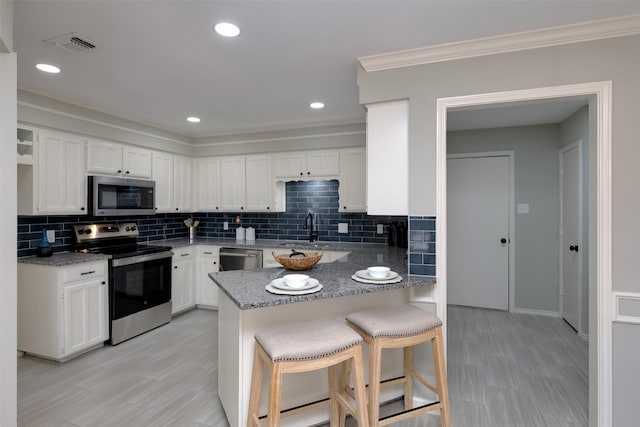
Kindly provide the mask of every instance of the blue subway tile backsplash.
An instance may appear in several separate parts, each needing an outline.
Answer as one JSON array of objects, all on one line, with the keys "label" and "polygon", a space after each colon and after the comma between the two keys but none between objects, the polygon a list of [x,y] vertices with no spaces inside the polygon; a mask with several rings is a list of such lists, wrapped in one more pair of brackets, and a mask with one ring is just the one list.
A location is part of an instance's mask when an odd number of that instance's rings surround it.
[{"label": "blue subway tile backsplash", "polygon": [[[19,257],[33,255],[42,236],[42,228],[56,230],[56,241],[53,245],[56,252],[72,250],[72,226],[77,224],[98,222],[125,222],[134,221],[138,223],[141,242],[175,238],[187,238],[188,232],[182,221],[189,216],[199,219],[200,224],[197,230],[197,237],[216,238],[235,238],[235,230],[238,226],[235,221],[239,215],[242,227],[252,227],[256,229],[256,237],[261,239],[300,240],[308,239],[308,230],[304,229],[305,217],[311,211],[317,224],[318,240],[328,242],[387,243],[385,226],[385,234],[376,234],[377,224],[389,224],[393,221],[406,221],[406,217],[380,216],[370,216],[365,213],[339,213],[338,180],[328,181],[294,181],[286,183],[287,212],[277,213],[227,213],[159,214],[148,216],[121,217],[63,216],[18,216],[17,249]],[[422,243],[433,243],[433,247],[425,248],[424,253],[435,254],[435,231],[430,231],[415,237],[416,245],[422,237]],[[419,230],[435,230],[435,221],[433,217],[411,217],[411,221],[418,218],[420,226],[428,227]],[[349,223],[349,233],[343,234],[337,232],[337,223]],[[223,227],[224,222],[229,222],[229,230],[225,231]],[[423,222],[433,224],[424,226]]]},{"label": "blue subway tile backsplash", "polygon": [[435,266],[436,260],[436,246],[435,217],[429,216],[411,216],[409,219],[409,273],[414,275],[435,276],[436,272]]}]

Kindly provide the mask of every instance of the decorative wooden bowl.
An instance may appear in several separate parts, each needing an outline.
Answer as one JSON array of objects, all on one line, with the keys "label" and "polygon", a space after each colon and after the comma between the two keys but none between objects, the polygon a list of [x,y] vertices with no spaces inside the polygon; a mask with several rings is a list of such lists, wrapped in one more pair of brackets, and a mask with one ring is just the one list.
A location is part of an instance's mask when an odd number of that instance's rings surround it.
[{"label": "decorative wooden bowl", "polygon": [[287,269],[291,270],[300,271],[309,269],[319,261],[322,257],[322,252],[304,252],[305,257],[297,256],[292,258],[290,254],[280,254],[278,255],[274,253],[273,254],[275,260]]}]

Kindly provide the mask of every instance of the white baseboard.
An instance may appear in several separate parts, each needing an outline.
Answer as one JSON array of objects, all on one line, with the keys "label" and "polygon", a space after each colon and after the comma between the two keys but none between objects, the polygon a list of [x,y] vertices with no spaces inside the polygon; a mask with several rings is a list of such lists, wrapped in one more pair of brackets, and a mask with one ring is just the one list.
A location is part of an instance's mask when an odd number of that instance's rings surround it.
[{"label": "white baseboard", "polygon": [[512,310],[513,313],[518,314],[534,315],[550,317],[560,317],[560,313],[558,312],[552,311],[538,310],[532,309],[516,308]]}]

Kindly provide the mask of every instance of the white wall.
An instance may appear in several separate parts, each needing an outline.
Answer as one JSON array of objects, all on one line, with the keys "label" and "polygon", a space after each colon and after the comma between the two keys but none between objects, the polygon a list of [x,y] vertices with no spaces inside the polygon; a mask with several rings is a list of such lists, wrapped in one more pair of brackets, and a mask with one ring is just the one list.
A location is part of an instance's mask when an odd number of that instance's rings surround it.
[{"label": "white wall", "polygon": [[515,254],[515,308],[559,313],[559,200],[558,151],[560,140],[560,129],[558,125],[546,125],[542,126],[526,126],[451,132],[447,134],[447,154],[511,150],[515,152],[515,179],[514,188],[516,205],[520,203],[529,203],[530,212],[526,214],[515,214],[514,232]]},{"label": "white wall", "polygon": [[0,198],[1,207],[0,212],[0,269],[2,276],[0,283],[0,425],[4,427],[12,427],[16,425],[17,413],[17,394],[16,389],[17,379],[17,304],[16,241],[17,213],[16,198],[17,185],[16,162],[16,92],[17,88],[16,77],[16,53],[11,53],[12,47],[13,12],[12,2],[2,1],[0,7],[0,177],[3,187]]},{"label": "white wall", "polygon": [[193,138],[149,126],[78,106],[68,103],[21,90],[18,94],[18,120],[21,122],[84,135],[131,144],[151,149],[160,150],[188,156],[193,155]]},{"label": "white wall", "polygon": [[[612,185],[612,290],[640,294],[640,263],[637,256],[637,243],[640,239],[640,228],[637,224],[640,213],[640,192],[637,184],[640,180],[640,146],[637,142],[637,136],[640,132],[640,88],[636,73],[640,66],[640,36],[630,36],[551,47],[367,73],[360,67],[358,77],[361,104],[408,98],[410,102],[409,146],[410,152],[410,215],[434,215],[436,211],[436,102],[440,98],[590,82],[613,81],[612,109],[613,113]],[[636,384],[640,383],[640,371],[625,359],[614,366],[613,396],[617,399],[614,416],[618,419],[634,419],[637,415],[627,410],[636,406]],[[636,345],[628,339],[632,334],[626,334],[613,341],[613,355],[634,350]],[[594,401],[591,387],[592,412]],[[596,161],[590,156],[590,163]]]},{"label": "white wall", "polygon": [[351,124],[333,125],[285,130],[256,132],[232,135],[198,138],[195,141],[194,157],[198,157],[275,152],[283,152],[295,150],[308,150],[330,148],[340,148],[364,146],[366,139],[366,127],[364,123],[353,123]]}]

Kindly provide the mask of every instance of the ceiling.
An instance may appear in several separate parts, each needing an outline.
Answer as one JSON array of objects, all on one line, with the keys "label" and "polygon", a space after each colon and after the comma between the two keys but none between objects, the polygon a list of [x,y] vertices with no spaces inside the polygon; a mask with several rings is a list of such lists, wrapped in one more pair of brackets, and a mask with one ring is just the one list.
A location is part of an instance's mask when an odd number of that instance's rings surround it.
[{"label": "ceiling", "polygon": [[[14,9],[14,48],[18,55],[18,88],[192,137],[206,136],[364,121],[364,109],[359,105],[356,79],[357,57],[631,14],[640,13],[640,1],[584,1],[522,0],[518,1],[318,0],[258,1],[122,0],[100,1],[15,0]],[[42,42],[74,31],[98,45],[93,51],[74,52]],[[222,38],[212,31],[213,24],[229,20],[240,26],[242,34],[234,39]],[[61,74],[51,75],[36,70],[35,65],[43,61],[62,68]],[[327,107],[316,111],[308,107],[311,101],[323,101]],[[197,124],[187,123],[186,118],[192,114],[203,119]]]}]

